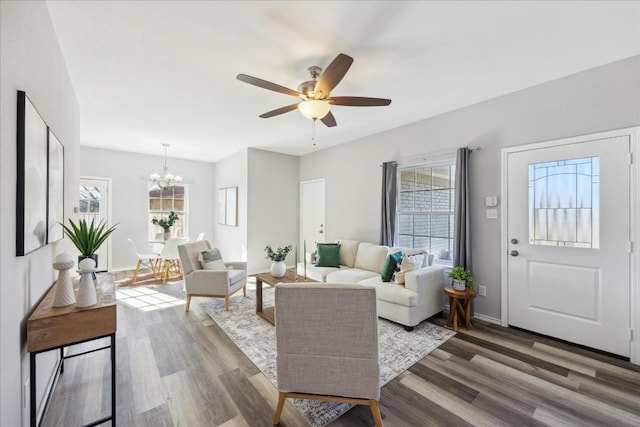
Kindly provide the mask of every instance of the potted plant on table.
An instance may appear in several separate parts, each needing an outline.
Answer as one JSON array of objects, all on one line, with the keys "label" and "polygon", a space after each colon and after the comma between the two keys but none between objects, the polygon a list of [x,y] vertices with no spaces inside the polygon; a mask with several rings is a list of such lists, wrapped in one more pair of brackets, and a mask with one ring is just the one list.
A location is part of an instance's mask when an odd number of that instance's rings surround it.
[{"label": "potted plant on table", "polygon": [[471,273],[471,271],[467,270],[460,266],[455,266],[448,275],[453,279],[453,288],[458,291],[463,291],[467,288],[473,288],[473,279]]},{"label": "potted plant on table", "polygon": [[97,223],[92,219],[90,224],[84,219],[80,219],[76,225],[73,220],[69,219],[70,227],[61,223],[65,233],[80,252],[81,254],[78,258],[78,264],[82,259],[89,258],[94,259],[96,267],[98,266],[98,257],[97,252],[99,248],[110,235],[115,231],[117,224],[107,228],[106,220],[102,220]]},{"label": "potted plant on table", "polygon": [[294,245],[290,244],[284,247],[279,247],[274,251],[269,244],[264,248],[267,253],[267,258],[273,261],[271,268],[271,275],[274,277],[283,277],[286,272],[286,265],[284,261],[289,252],[292,250],[293,246]]},{"label": "potted plant on table", "polygon": [[173,211],[171,211],[167,219],[159,219],[155,216],[152,220],[152,224],[157,225],[163,228],[164,232],[164,240],[170,239],[170,229],[175,223],[179,218],[177,214]]}]

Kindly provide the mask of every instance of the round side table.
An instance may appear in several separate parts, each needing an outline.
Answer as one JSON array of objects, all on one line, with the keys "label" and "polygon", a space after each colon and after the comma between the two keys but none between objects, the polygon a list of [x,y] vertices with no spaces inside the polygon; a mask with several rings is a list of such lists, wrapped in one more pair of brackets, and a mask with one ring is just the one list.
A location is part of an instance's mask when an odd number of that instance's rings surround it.
[{"label": "round side table", "polygon": [[458,329],[458,324],[464,324],[468,330],[473,329],[470,310],[471,304],[471,300],[475,298],[476,294],[475,290],[468,288],[463,291],[457,291],[451,286],[447,286],[444,288],[444,292],[449,298],[449,302],[450,312],[447,321],[447,326],[452,327],[456,332]]}]

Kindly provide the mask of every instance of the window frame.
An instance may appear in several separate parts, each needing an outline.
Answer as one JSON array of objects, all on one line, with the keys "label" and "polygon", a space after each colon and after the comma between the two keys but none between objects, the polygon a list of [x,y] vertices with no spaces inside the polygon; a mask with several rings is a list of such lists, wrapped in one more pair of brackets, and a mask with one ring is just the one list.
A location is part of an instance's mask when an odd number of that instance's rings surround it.
[{"label": "window frame", "polygon": [[[396,214],[394,240],[395,246],[406,247],[400,243],[400,236],[412,236],[413,245],[415,248],[415,236],[428,239],[429,243],[427,246],[418,246],[417,249],[424,249],[430,254],[434,254],[434,259],[433,263],[448,267],[453,266],[454,227],[455,209],[455,188],[456,160],[455,153],[450,156],[442,157],[437,160],[427,161],[423,163],[399,166],[397,170],[397,180],[396,187],[397,191],[396,206]],[[450,206],[448,211],[432,209],[434,204],[430,203],[431,210],[415,210],[415,198],[413,199],[413,210],[402,210],[401,193],[424,191],[434,191],[433,182],[430,182],[428,190],[417,190],[414,186],[414,190],[402,190],[402,172],[413,171],[424,169],[434,169],[448,167],[449,169],[449,180],[450,186],[446,188],[437,188],[436,191],[444,189],[451,191],[449,201]],[[432,222],[430,221],[429,231],[424,234],[416,234],[414,228],[411,234],[400,233],[400,225],[401,215],[410,215],[414,217],[417,215],[431,217],[437,215],[447,215],[449,218],[449,235],[445,237],[434,235],[431,229]],[[432,252],[431,239],[449,239],[448,259],[439,258],[439,254]],[[433,196],[432,192],[429,196]],[[433,198],[429,200],[432,202]]]},{"label": "window frame", "polygon": [[[153,181],[148,181],[147,188],[147,236],[149,241],[158,241],[156,236],[164,231],[161,226],[152,224],[152,217],[163,218],[167,218],[171,210],[175,211],[179,218],[179,222],[182,226],[176,234],[175,224],[172,228],[172,237],[180,237],[185,238],[189,236],[189,188],[187,183],[178,183],[169,188],[181,187],[185,190],[183,199],[171,198],[173,209],[163,210],[165,209],[155,210],[151,210],[151,192],[157,189],[161,190],[159,198],[153,197],[153,199],[160,199],[160,205],[163,205],[162,201],[169,198],[163,198],[163,192],[157,184],[154,184]],[[179,210],[175,209],[175,200],[183,200],[183,210]]]}]

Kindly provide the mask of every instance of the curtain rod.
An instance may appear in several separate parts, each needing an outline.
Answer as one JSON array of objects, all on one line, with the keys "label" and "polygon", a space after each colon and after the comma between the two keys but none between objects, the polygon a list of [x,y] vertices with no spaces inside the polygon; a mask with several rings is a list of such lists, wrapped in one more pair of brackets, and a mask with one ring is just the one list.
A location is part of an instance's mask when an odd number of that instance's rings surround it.
[{"label": "curtain rod", "polygon": [[[450,153],[453,154],[460,148],[464,147],[459,147],[457,148],[449,149],[445,149],[424,154],[416,155],[411,157],[405,158],[400,161],[391,161],[390,163],[398,164],[398,163],[402,162],[402,163],[406,162],[422,160],[423,161],[429,160],[430,158],[439,156]],[[480,146],[476,147],[465,147],[472,151],[477,151],[482,150]],[[380,167],[384,166],[380,163]]]}]

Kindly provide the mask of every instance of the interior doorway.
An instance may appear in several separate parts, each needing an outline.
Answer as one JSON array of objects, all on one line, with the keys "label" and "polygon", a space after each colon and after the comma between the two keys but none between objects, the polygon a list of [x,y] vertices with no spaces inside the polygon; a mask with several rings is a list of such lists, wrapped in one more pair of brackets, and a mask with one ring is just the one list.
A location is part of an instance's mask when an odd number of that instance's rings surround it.
[{"label": "interior doorway", "polygon": [[[93,220],[97,223],[105,219],[109,227],[112,225],[111,214],[111,178],[93,177],[80,177],[77,219],[86,219],[89,223]],[[98,271],[105,271],[112,269],[111,248],[111,236],[101,246],[98,251]]]},{"label": "interior doorway", "polygon": [[631,355],[632,278],[632,255],[631,244],[632,224],[631,136],[607,133],[503,149],[503,249],[502,325],[511,325],[626,357]]},{"label": "interior doorway", "polygon": [[[306,252],[313,252],[317,243],[324,243],[326,234],[325,215],[325,182],[324,178],[301,182],[300,187],[300,238],[299,247],[306,248]],[[304,257],[304,249],[301,252]]]}]

